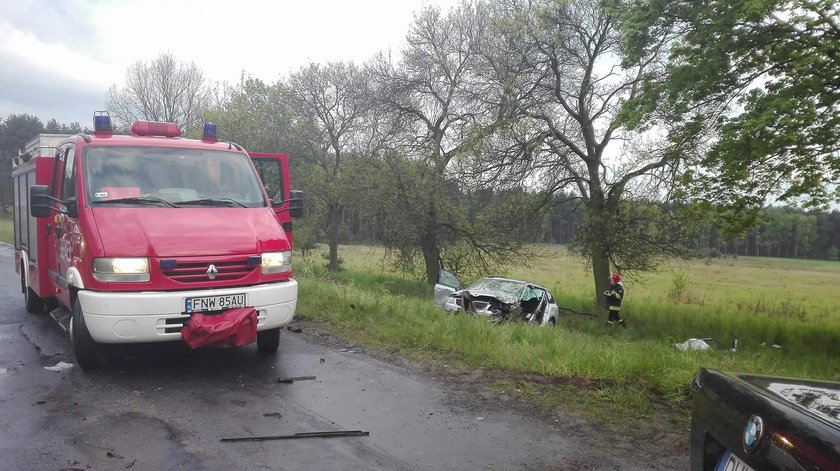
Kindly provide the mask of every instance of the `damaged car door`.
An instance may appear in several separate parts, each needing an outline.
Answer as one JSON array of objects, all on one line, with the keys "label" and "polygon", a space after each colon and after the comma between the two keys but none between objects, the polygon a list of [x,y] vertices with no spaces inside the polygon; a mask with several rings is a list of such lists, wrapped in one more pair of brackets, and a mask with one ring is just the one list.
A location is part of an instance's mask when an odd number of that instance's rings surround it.
[{"label": "damaged car door", "polygon": [[447,310],[446,302],[449,297],[457,291],[463,289],[463,286],[458,278],[452,273],[446,270],[440,270],[437,283],[435,284],[434,291],[434,300],[436,305]]}]

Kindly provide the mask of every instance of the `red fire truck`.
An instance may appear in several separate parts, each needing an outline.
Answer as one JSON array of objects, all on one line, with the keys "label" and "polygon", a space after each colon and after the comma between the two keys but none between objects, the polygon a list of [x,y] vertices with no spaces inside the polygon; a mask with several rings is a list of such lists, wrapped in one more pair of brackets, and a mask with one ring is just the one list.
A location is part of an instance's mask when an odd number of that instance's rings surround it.
[{"label": "red fire truck", "polygon": [[280,330],[294,318],[298,286],[291,273],[291,218],[302,214],[302,193],[290,190],[288,160],[284,154],[250,154],[233,142],[218,142],[215,124],[205,124],[202,140],[183,139],[177,124],[142,121],[134,122],[130,135],[114,135],[108,113],[96,112],[93,133],[65,137],[46,153],[43,148],[18,160],[13,172],[15,211],[16,266],[28,312],[40,312],[49,306],[51,315],[70,336],[77,363],[84,369],[103,366],[109,359],[110,344],[181,341],[183,332],[197,316],[221,318],[230,311],[250,307],[259,352],[272,353],[278,349]]}]

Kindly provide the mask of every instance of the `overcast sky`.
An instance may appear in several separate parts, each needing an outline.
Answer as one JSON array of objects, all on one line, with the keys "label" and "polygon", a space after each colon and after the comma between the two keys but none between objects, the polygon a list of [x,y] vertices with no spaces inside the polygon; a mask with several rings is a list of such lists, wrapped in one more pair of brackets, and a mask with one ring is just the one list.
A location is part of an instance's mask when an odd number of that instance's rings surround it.
[{"label": "overcast sky", "polygon": [[113,84],[122,85],[128,67],[140,60],[149,61],[168,51],[182,62],[195,62],[209,80],[236,83],[242,72],[270,83],[308,63],[344,60],[362,63],[380,51],[398,51],[402,46],[414,13],[431,4],[439,5],[445,10],[456,4],[457,0],[323,0],[283,1],[233,0],[1,0],[0,5],[0,119],[24,113],[36,116],[45,123],[53,117],[61,123],[79,122],[83,126],[89,125],[94,111],[103,109],[107,89]]}]

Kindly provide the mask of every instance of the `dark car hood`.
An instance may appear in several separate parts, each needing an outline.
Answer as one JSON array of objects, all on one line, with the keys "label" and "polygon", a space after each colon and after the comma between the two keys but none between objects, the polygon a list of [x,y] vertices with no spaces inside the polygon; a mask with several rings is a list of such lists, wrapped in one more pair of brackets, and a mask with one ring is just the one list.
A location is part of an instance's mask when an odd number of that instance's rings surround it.
[{"label": "dark car hood", "polygon": [[737,378],[769,394],[801,408],[826,421],[840,429],[840,383],[827,381],[821,381],[743,374],[736,374]]}]

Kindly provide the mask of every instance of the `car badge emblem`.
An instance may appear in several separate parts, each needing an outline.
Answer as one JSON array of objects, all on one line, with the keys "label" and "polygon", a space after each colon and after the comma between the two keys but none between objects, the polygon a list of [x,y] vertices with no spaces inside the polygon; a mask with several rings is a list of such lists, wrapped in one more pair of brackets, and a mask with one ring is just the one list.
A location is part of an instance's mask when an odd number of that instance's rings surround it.
[{"label": "car badge emblem", "polygon": [[218,271],[215,265],[211,264],[208,268],[206,273],[207,273],[209,279],[211,280],[215,279],[216,275],[217,275]]},{"label": "car badge emblem", "polygon": [[746,452],[751,453],[756,450],[761,440],[764,430],[764,426],[762,418],[754,414],[748,421],[743,436],[743,445]]}]

